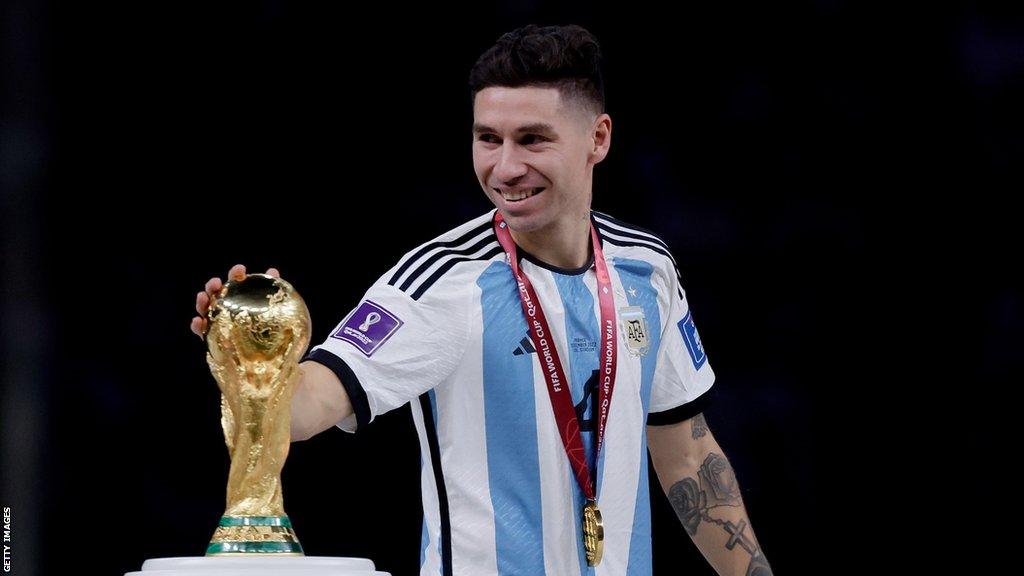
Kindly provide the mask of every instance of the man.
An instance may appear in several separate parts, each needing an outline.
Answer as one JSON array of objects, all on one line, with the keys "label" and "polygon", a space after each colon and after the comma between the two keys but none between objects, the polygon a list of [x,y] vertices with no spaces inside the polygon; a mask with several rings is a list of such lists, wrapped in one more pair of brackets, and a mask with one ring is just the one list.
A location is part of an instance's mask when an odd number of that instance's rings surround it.
[{"label": "man", "polygon": [[[649,448],[660,481],[689,535],[719,574],[771,574],[748,521],[733,471],[701,415],[714,379],[667,246],[653,234],[591,210],[593,168],[608,155],[612,122],[605,112],[597,41],[582,27],[528,27],[504,35],[478,60],[469,77],[474,109],[473,163],[481,188],[497,208],[409,252],[371,287],[362,301],[307,358],[292,404],[292,438],[301,441],[335,425],[352,432],[386,411],[410,402],[421,445],[424,522],[423,574],[650,574],[651,568],[650,515],[646,456]],[[213,277],[199,295],[192,330],[202,336],[209,302],[223,284]],[[237,264],[229,273],[230,279],[244,278],[245,268]],[[602,544],[594,526],[603,521]]]}]

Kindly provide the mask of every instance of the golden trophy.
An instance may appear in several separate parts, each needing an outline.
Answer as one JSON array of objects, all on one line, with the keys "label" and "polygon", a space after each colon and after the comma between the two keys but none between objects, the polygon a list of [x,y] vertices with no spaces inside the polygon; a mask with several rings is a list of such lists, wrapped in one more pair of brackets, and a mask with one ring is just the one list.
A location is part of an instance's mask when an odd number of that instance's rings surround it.
[{"label": "golden trophy", "polygon": [[213,301],[208,314],[209,323],[206,336],[208,365],[222,393],[221,422],[231,462],[227,486],[227,506],[206,552],[207,556],[232,555],[302,555],[303,551],[283,507],[281,474],[290,446],[290,405],[295,386],[301,374],[298,363],[310,340],[311,322],[307,306],[289,282],[263,274],[250,274],[244,280],[228,282]]},{"label": "golden trophy", "polygon": [[147,559],[140,570],[124,576],[209,576],[213,574],[260,576],[389,576],[376,570],[372,560],[356,558],[305,556],[282,505],[281,472],[289,450],[291,398],[300,374],[298,363],[310,340],[311,321],[305,303],[289,282],[266,275],[256,274],[226,284],[210,306],[206,338],[208,365],[222,392],[222,426],[231,461],[227,487],[227,506],[204,556]]}]

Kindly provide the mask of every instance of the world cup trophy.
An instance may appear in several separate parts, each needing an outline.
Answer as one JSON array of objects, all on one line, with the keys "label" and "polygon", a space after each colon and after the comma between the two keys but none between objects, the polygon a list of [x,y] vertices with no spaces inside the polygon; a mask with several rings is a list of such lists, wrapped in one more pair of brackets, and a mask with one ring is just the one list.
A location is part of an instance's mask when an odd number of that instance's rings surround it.
[{"label": "world cup trophy", "polygon": [[252,274],[241,280],[227,283],[212,303],[206,337],[208,365],[221,391],[221,422],[231,462],[227,486],[227,506],[206,552],[207,556],[247,554],[302,555],[303,551],[284,509],[281,484],[281,474],[290,446],[290,405],[295,386],[301,374],[298,363],[310,340],[311,320],[306,304],[289,282],[263,274]]},{"label": "world cup trophy", "polygon": [[213,574],[259,576],[389,576],[376,570],[372,560],[357,558],[305,556],[282,504],[281,474],[290,444],[291,397],[302,372],[297,364],[310,341],[311,321],[304,301],[287,281],[264,274],[251,274],[241,280],[228,282],[215,297],[208,314],[207,363],[221,391],[221,422],[230,458],[226,508],[204,556],[146,559],[141,571],[129,572],[124,576],[209,576]]}]

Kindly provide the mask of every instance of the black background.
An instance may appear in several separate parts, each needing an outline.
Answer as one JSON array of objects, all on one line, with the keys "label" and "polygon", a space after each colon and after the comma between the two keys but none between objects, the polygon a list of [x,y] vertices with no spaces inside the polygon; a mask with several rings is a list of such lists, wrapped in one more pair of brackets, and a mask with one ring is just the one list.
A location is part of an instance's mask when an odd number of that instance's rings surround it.
[{"label": "black background", "polygon": [[[238,261],[258,270],[274,265],[301,291],[313,314],[315,343],[356,304],[366,288],[407,250],[490,208],[471,171],[467,71],[502,32],[527,23],[580,23],[597,34],[605,53],[613,151],[595,173],[595,208],[658,232],[672,246],[717,379],[717,399],[706,418],[736,470],[760,544],[778,574],[943,569],[960,560],[991,565],[1004,558],[1013,482],[1004,471],[1013,458],[987,451],[1014,427],[1009,395],[1019,383],[1022,308],[1018,226],[1024,94],[1024,11],[993,3],[902,6],[884,2],[710,3],[683,6],[514,3],[367,7],[272,2],[161,2],[65,3],[10,0],[3,7],[2,175],[3,505],[12,507],[16,574],[124,573],[151,557],[201,555],[222,510],[228,462],[219,427],[219,394],[205,364],[203,344],[187,330],[196,290]],[[286,506],[308,555],[366,556],[397,576],[416,572],[420,525],[418,446],[407,407],[386,415],[354,437],[335,429],[293,446],[284,475]],[[712,573],[653,484],[655,574]]]}]

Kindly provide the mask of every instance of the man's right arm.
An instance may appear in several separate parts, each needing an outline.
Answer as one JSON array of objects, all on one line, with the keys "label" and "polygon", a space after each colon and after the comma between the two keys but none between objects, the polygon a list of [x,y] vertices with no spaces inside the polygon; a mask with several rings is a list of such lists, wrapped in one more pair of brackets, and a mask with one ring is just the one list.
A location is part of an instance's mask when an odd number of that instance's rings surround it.
[{"label": "man's right arm", "polygon": [[330,428],[353,414],[353,408],[349,397],[337,375],[330,369],[316,361],[305,361],[299,365],[302,375],[296,386],[291,405],[291,441],[294,442],[308,439]]},{"label": "man's right arm", "polygon": [[[308,439],[342,421],[353,413],[353,408],[347,393],[336,374],[328,368],[314,361],[304,361],[300,365],[301,376],[294,391],[291,407],[291,442]],[[198,316],[192,319],[191,330],[203,340],[208,325],[206,316],[213,299],[223,286],[221,278],[211,278],[196,296],[196,309]],[[228,275],[229,281],[245,279],[246,270],[243,265],[239,264],[231,268]],[[266,271],[270,276],[279,277],[278,270],[271,268]]]}]

